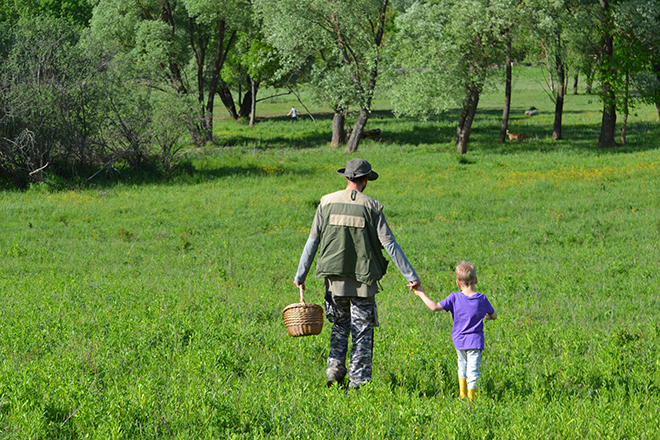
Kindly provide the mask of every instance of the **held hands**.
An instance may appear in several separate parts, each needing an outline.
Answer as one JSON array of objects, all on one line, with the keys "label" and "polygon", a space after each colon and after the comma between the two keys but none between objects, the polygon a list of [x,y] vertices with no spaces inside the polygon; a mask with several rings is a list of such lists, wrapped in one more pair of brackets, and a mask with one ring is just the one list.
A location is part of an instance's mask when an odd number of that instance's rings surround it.
[{"label": "held hands", "polygon": [[408,286],[410,290],[413,291],[417,290],[419,288],[423,293],[423,291],[420,286],[421,286],[421,282],[418,278],[418,280],[412,281],[407,284],[407,288]]}]

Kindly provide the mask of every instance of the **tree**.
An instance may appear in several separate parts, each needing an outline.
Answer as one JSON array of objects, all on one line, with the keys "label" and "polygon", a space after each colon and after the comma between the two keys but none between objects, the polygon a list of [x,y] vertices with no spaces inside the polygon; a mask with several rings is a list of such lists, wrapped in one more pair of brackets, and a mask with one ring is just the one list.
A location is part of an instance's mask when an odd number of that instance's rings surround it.
[{"label": "tree", "polygon": [[619,7],[616,14],[617,27],[621,29],[621,43],[625,70],[630,73],[631,81],[640,93],[640,98],[644,101],[656,105],[657,111],[660,118],[660,3],[652,0],[636,0],[626,2]]},{"label": "tree", "polygon": [[[269,99],[270,97],[259,99],[257,95],[260,88],[269,87],[283,87],[287,80],[277,73],[281,70],[280,59],[276,49],[266,43],[258,18],[255,15],[252,19],[254,24],[246,31],[239,32],[234,49],[225,63],[221,75],[223,87],[222,95],[223,102],[231,115],[234,119],[249,118],[250,126],[254,125],[256,114],[256,104],[264,99]],[[232,95],[238,96],[238,110]]]},{"label": "tree", "polygon": [[511,30],[506,28],[505,33],[505,100],[498,142],[504,143],[507,135],[511,101],[512,89],[512,61],[511,57],[512,53],[512,43]]},{"label": "tree", "polygon": [[[600,42],[596,55],[599,62],[598,70],[601,87],[601,98],[603,102],[603,114],[599,139],[599,146],[615,146],[616,111],[618,106],[623,107],[624,115],[628,114],[632,96],[629,92],[630,78],[641,77],[653,70],[654,58],[658,52],[660,40],[660,30],[657,19],[660,15],[658,2],[651,0],[599,0],[598,19]],[[626,115],[623,122],[627,122]]]},{"label": "tree", "polygon": [[[350,80],[350,73],[345,68],[333,39],[325,33],[323,29],[315,29],[310,27],[319,17],[315,10],[302,7],[295,1],[282,1],[256,0],[255,7],[263,23],[268,42],[277,49],[281,57],[281,68],[277,75],[282,78],[294,76],[308,82],[314,94],[314,99],[331,107],[334,112],[332,130],[331,146],[337,147],[346,143],[345,119],[348,106],[356,101],[354,84]],[[295,85],[286,83],[292,90]],[[322,28],[321,23],[316,26]]]},{"label": "tree", "polygon": [[551,83],[550,92],[555,94],[550,96],[555,104],[555,111],[552,136],[552,140],[560,140],[563,136],[562,129],[563,109],[565,97],[567,90],[570,65],[575,58],[571,50],[571,30],[578,26],[571,10],[571,5],[563,0],[552,1],[544,0],[528,0],[527,5],[533,18],[535,38],[540,42],[539,49],[546,61],[545,65],[549,72],[550,78],[556,78],[556,88]]},{"label": "tree", "polygon": [[600,66],[599,71],[601,86],[601,98],[603,102],[603,107],[601,129],[598,142],[599,146],[616,146],[614,135],[616,123],[616,88],[615,84],[617,77],[617,67],[616,60],[614,56],[614,38],[615,28],[613,16],[613,9],[612,0],[599,0],[600,10],[598,15],[600,24],[601,45],[599,53]]},{"label": "tree", "polygon": [[[287,65],[302,65],[301,60],[313,57],[317,71],[327,72],[339,81],[337,85],[341,92],[345,92],[344,83],[338,76],[343,76],[351,82],[360,111],[348,141],[346,152],[353,152],[357,150],[361,136],[371,111],[371,104],[376,86],[389,9],[387,0],[365,0],[358,2],[342,0],[254,0],[269,35],[269,41],[288,58]],[[335,112],[336,123],[341,120],[341,113],[345,111],[343,104],[347,101],[346,96],[338,93],[330,100]]]},{"label": "tree", "polygon": [[524,58],[529,49],[528,47],[531,43],[528,26],[529,19],[522,1],[518,0],[510,0],[508,4],[502,4],[499,14],[503,23],[504,55],[505,77],[505,98],[498,142],[504,143],[507,137],[508,123],[511,105],[512,87],[512,64],[514,59],[519,59]]},{"label": "tree", "polygon": [[197,89],[200,103],[204,103],[206,58],[207,48],[214,48],[209,61],[211,71],[204,114],[204,122],[205,140],[212,140],[212,125],[214,102],[214,98],[217,92],[233,118],[235,114],[232,110],[233,100],[227,86],[221,78],[221,73],[228,58],[230,50],[234,48],[238,33],[242,30],[249,28],[251,24],[252,7],[249,0],[226,0],[222,1],[210,0],[183,0],[191,20],[191,26],[197,38],[191,38],[191,46],[195,54],[197,69]]},{"label": "tree", "polygon": [[31,180],[42,180],[44,175],[54,168],[73,170],[76,165],[90,165],[99,159],[99,137],[105,121],[107,94],[103,93],[107,78],[109,56],[102,51],[92,47],[81,47],[78,42],[79,32],[69,21],[47,16],[27,16],[22,18],[10,29],[11,35],[6,41],[6,48],[0,59],[0,174],[11,177],[17,186],[22,186]]},{"label": "tree", "polygon": [[456,134],[456,144],[459,154],[466,154],[471,130],[481,93],[495,73],[491,67],[503,58],[503,38],[507,24],[501,20],[501,4],[484,0],[455,1],[451,0],[429,0],[416,2],[395,21],[399,31],[395,47],[398,51],[394,62],[398,69],[392,73],[393,83],[391,94],[396,114],[426,115],[443,111],[450,105],[459,103],[461,107]]},{"label": "tree", "polygon": [[132,69],[127,75],[153,89],[174,93],[178,96],[191,95],[197,98],[195,113],[198,117],[191,131],[192,138],[199,143],[212,140],[214,99],[217,92],[223,98],[229,93],[221,79],[221,71],[235,43],[238,31],[248,26],[251,9],[249,0],[149,0],[139,3],[127,2],[123,0],[100,0],[94,11],[90,27],[92,37],[115,49],[119,60],[127,60]]},{"label": "tree", "polygon": [[338,58],[326,56],[321,51],[315,64],[310,73],[310,83],[318,99],[330,105],[333,111],[332,135],[330,146],[338,147],[347,143],[345,127],[345,120],[349,106],[353,103],[358,102],[358,97],[356,91],[350,79],[350,72],[347,72],[348,67],[341,64]]}]

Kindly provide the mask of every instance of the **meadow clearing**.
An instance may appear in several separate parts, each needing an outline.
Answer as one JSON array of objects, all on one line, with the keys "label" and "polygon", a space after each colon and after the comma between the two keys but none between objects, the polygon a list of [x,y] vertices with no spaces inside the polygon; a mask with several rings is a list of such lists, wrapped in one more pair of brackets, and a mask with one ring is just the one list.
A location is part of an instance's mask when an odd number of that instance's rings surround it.
[{"label": "meadow clearing", "polygon": [[[328,147],[331,120],[317,113],[317,125],[302,112],[295,126],[284,116],[293,102],[282,99],[262,106],[259,123],[252,128],[225,120],[216,123],[216,146],[188,151],[182,171],[163,181],[124,171],[119,182],[98,179],[92,187],[57,191],[38,184],[25,191],[0,191],[0,438],[31,439],[177,438],[388,439],[660,439],[660,251],[660,125],[653,106],[639,106],[629,122],[627,148],[597,148],[601,106],[595,97],[582,94],[567,96],[563,142],[550,141],[553,105],[544,93],[539,69],[516,74],[510,129],[531,136],[521,144],[497,144],[503,97],[499,90],[484,97],[475,121],[468,155],[458,156],[450,139],[455,129],[456,111],[424,121],[393,117],[381,98],[366,128],[382,128],[384,142],[364,141],[355,156]],[[464,258],[477,264],[480,291],[487,294],[500,318],[485,325],[486,347],[477,403],[472,408],[457,399],[456,356],[451,340],[451,316],[429,311],[406,287],[402,276],[391,266],[378,297],[380,325],[376,332],[373,382],[356,393],[325,387],[325,362],[329,345],[329,323],[318,337],[289,338],[283,324],[281,309],[298,299],[293,279],[319,197],[346,185],[336,173],[352,157],[366,158],[381,176],[365,192],[383,203],[388,221],[431,298],[439,300],[455,289],[453,265]],[[322,281],[309,277],[306,300],[322,303]],[[527,119],[522,113],[533,104],[540,115]]]}]

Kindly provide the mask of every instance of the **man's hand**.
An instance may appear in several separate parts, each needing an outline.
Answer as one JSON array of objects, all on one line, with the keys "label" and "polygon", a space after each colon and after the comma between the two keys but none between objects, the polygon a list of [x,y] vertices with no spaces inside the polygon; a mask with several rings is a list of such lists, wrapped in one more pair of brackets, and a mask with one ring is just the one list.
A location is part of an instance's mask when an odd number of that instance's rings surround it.
[{"label": "man's hand", "polygon": [[293,282],[299,289],[302,288],[303,292],[305,289],[305,284],[304,282],[300,283],[298,281],[294,280]]},{"label": "man's hand", "polygon": [[409,282],[407,285],[410,289],[412,291],[417,290],[415,289],[421,285],[421,281],[419,280],[414,280],[416,281]]}]

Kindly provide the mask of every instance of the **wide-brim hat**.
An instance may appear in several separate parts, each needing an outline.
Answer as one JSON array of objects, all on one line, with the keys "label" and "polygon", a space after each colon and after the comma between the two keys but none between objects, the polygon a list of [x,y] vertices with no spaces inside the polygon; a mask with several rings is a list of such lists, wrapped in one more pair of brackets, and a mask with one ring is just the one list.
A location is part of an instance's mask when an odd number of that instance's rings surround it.
[{"label": "wide-brim hat", "polygon": [[366,160],[357,158],[348,161],[345,168],[337,169],[337,173],[350,179],[355,179],[367,175],[369,180],[376,180],[379,176],[376,172],[372,171],[371,165]]}]

